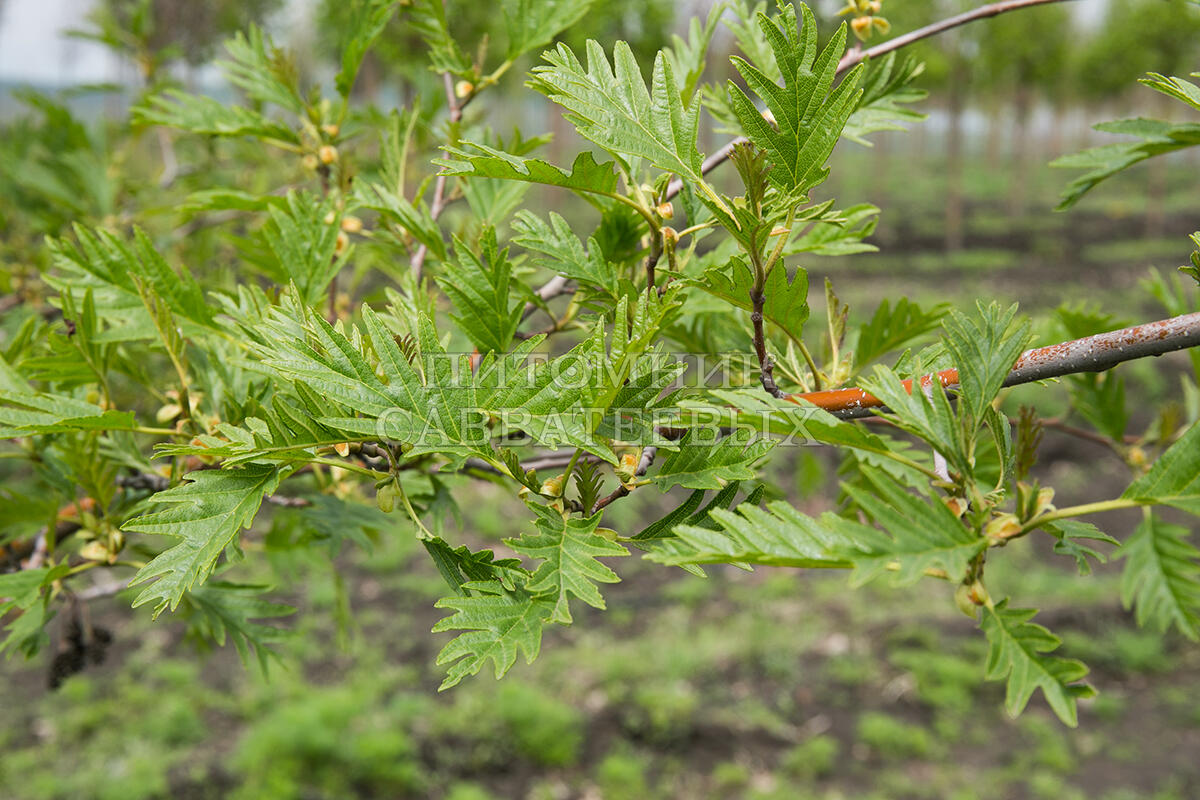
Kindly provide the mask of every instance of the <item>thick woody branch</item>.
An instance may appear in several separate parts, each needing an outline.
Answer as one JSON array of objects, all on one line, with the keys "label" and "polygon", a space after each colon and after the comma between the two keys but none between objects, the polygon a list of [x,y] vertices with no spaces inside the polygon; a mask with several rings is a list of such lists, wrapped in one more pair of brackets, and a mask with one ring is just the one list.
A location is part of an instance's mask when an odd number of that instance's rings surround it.
[{"label": "thick woody branch", "polygon": [[[1018,360],[1003,383],[1006,387],[1079,373],[1105,371],[1123,362],[1151,356],[1155,356],[1200,345],[1200,311],[1045,347],[1028,350]],[[882,401],[861,389],[850,388],[784,396],[791,401],[811,403],[841,418],[850,419],[871,415],[884,408]],[[920,378],[919,385],[929,385],[935,379],[944,387],[958,385],[959,377],[956,368]],[[902,382],[905,390],[912,393],[912,379]]]}]

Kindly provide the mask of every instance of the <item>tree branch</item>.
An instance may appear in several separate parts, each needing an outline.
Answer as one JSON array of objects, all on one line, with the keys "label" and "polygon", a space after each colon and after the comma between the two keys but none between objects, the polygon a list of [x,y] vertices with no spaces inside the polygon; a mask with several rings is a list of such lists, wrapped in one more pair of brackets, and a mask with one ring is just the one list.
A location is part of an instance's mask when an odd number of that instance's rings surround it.
[{"label": "tree branch", "polygon": [[[1200,311],[1102,334],[1026,351],[1018,360],[1002,384],[1007,387],[1083,372],[1102,372],[1126,361],[1163,354],[1200,345]],[[871,415],[884,408],[882,401],[861,389],[849,388],[784,396],[795,403],[805,402],[813,404],[843,419],[851,419]],[[919,379],[922,386],[936,378],[945,387],[957,385],[959,378],[957,369],[950,369]],[[913,380],[903,381],[904,389],[911,393]]]},{"label": "tree branch", "polygon": [[[457,125],[462,120],[462,109],[456,97],[452,78],[449,73],[443,73],[443,83],[448,105],[448,112],[452,135]],[[436,221],[447,204],[446,198],[447,176],[440,174],[436,177],[434,195],[430,209],[431,218]],[[423,267],[428,251],[426,245],[421,244],[410,259],[410,269],[415,281],[419,284],[422,274]]]}]

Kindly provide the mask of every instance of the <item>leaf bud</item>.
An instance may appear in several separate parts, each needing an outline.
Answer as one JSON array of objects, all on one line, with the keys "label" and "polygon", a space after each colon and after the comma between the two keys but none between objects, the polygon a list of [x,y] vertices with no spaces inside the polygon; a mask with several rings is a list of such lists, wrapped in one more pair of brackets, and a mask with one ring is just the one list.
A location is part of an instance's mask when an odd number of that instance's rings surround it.
[{"label": "leaf bud", "polygon": [[942,499],[944,504],[956,517],[961,518],[968,506],[968,504],[965,499],[957,497],[947,497]]},{"label": "leaf bud", "polygon": [[553,497],[557,497],[561,496],[563,489],[563,476],[559,475],[543,482],[540,490],[540,494]]},{"label": "leaf bud", "polygon": [[661,234],[665,245],[669,247],[674,245],[678,242],[679,236],[677,231],[673,227],[665,226],[661,230]]},{"label": "leaf bud", "polygon": [[398,495],[396,484],[392,481],[377,489],[376,496],[377,507],[384,513],[391,513],[395,506],[395,501]]},{"label": "leaf bud", "polygon": [[638,455],[631,453],[626,453],[621,456],[619,464],[614,468],[614,472],[622,484],[627,484],[635,479],[640,458]]},{"label": "leaf bud", "polygon": [[977,619],[978,608],[971,598],[971,590],[969,586],[965,584],[960,584],[956,589],[954,597],[956,605],[961,612],[972,619]]},{"label": "leaf bud", "polygon": [[323,223],[326,225],[331,225],[335,223],[336,219],[336,213],[331,210],[323,217]]},{"label": "leaf bud", "polygon": [[1019,533],[1022,527],[1016,516],[1010,513],[997,515],[984,529],[984,536],[994,544],[999,544]]},{"label": "leaf bud", "polygon": [[109,560],[110,556],[108,548],[98,539],[93,539],[81,548],[78,553],[80,557],[88,561],[99,562],[105,562]]}]

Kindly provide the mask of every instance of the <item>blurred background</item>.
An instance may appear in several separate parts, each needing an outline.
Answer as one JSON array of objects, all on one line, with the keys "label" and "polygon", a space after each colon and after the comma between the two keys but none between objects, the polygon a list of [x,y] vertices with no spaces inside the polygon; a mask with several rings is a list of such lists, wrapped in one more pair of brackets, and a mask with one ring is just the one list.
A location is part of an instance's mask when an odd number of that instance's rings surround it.
[{"label": "blurred background", "polygon": [[[540,660],[497,683],[485,674],[441,696],[433,660],[445,637],[429,634],[442,581],[408,531],[372,509],[350,523],[371,545],[311,555],[295,519],[281,508],[262,525],[243,578],[279,585],[278,598],[298,608],[268,681],[226,649],[200,655],[179,626],[130,609],[127,594],[95,601],[88,611],[113,637],[106,662],[47,690],[48,655],[0,663],[0,798],[495,798],[640,800],[644,798],[1195,798],[1200,793],[1200,651],[1192,644],[1140,630],[1119,604],[1118,570],[1102,566],[1082,580],[1031,541],[989,570],[989,582],[1042,608],[1046,624],[1065,637],[1064,652],[1090,663],[1101,696],[1082,705],[1078,730],[1063,729],[1038,697],[1016,722],[1002,711],[1002,686],[982,683],[983,640],[941,587],[845,589],[845,576],[713,569],[707,581],[626,558],[604,614],[586,608],[572,628],[548,631]],[[1183,119],[1182,107],[1135,83],[1147,71],[1184,75],[1200,68],[1200,8],[1177,0],[1081,0],[979,22],[911,48],[925,62],[926,120],[908,132],[877,135],[874,147],[840,144],[821,196],[883,209],[872,241],[881,252],[805,260],[813,287],[829,276],[859,319],[887,296],[929,302],[998,299],[1038,313],[1067,302],[1111,314],[1112,327],[1168,314],[1146,286],[1189,258],[1188,234],[1200,227],[1197,152],[1157,160],[1118,176],[1066,214],[1051,211],[1071,174],[1046,167],[1053,158],[1111,139],[1090,129],[1094,122],[1135,115]],[[334,74],[344,3],[273,0],[0,0],[0,253],[10,281],[43,268],[38,242],[78,218],[124,224],[123,209],[141,205],[170,226],[164,196],[140,187],[170,168],[153,132],[130,132],[124,114],[150,82],[168,80],[221,97],[235,96],[213,64],[224,38],[256,21],[298,54],[297,67],[316,82]],[[566,42],[629,40],[643,63],[711,5],[705,0],[598,3]],[[423,61],[423,44],[400,13],[368,61],[358,87],[362,102],[384,109],[436,101],[440,89]],[[1122,491],[1128,472],[1103,446],[1048,430],[1040,467],[1060,489],[1060,504]],[[479,105],[492,128],[555,133],[548,159],[560,163],[579,146],[553,106],[521,85],[528,62]],[[815,448],[798,448],[777,466],[781,483],[801,507],[819,511],[836,499],[836,458]],[[511,531],[517,499],[487,485],[470,487],[461,536],[474,546],[494,546]],[[969,7],[955,0],[884,0],[895,35]],[[1178,391],[1152,364],[1127,364],[1132,425],[1145,424],[1138,403]],[[613,528],[635,531],[667,510],[666,500],[635,495],[612,509]],[[487,3],[449,2],[461,43],[478,42],[495,12]],[[709,79],[724,79],[734,40],[720,30],[709,60]],[[1097,523],[1121,539],[1137,517],[1115,513]],[[197,261],[212,256],[201,229],[181,253]],[[258,180],[237,161],[210,180]],[[818,18],[827,32],[839,21],[833,3],[817,3]],[[724,138],[704,132],[701,149],[710,153]]]}]

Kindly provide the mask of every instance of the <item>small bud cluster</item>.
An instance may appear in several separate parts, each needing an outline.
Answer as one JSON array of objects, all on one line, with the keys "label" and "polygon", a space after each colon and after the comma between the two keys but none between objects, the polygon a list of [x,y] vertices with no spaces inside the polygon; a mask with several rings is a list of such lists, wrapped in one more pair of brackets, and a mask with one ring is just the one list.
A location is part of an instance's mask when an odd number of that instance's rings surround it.
[{"label": "small bud cluster", "polygon": [[882,8],[882,0],[846,0],[846,6],[838,12],[839,16],[852,16],[850,27],[856,37],[861,41],[867,41],[877,32],[882,35],[886,35],[890,30],[890,22],[880,15]]}]

